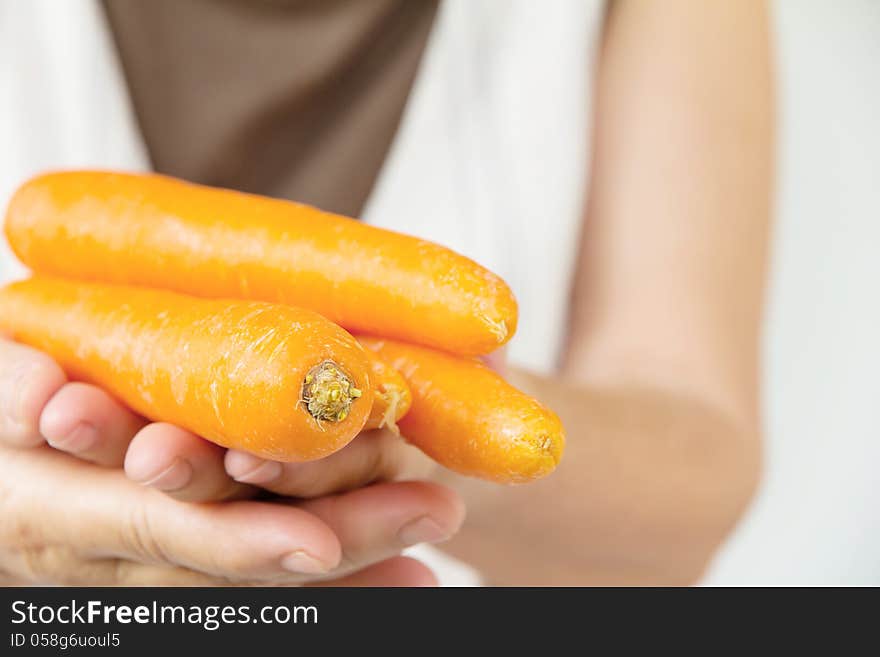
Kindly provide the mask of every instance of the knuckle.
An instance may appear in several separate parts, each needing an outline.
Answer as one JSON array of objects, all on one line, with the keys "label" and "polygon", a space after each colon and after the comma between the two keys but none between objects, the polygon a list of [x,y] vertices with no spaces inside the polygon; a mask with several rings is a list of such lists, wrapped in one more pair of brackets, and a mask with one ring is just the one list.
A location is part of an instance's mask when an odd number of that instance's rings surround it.
[{"label": "knuckle", "polygon": [[25,518],[20,514],[7,514],[3,523],[0,523],[0,540],[4,546],[17,547],[27,547],[39,544],[38,532],[32,522]]},{"label": "knuckle", "polygon": [[32,357],[21,362],[14,375],[17,379],[16,385],[21,395],[23,410],[30,411],[36,416],[40,409],[36,406],[47,401],[50,396],[64,385],[66,378],[60,367],[48,356],[36,351]]},{"label": "knuckle", "polygon": [[[128,514],[122,529],[122,541],[127,552],[134,557],[129,560],[120,560],[114,566],[113,580],[121,583],[129,581],[140,571],[139,566],[146,564],[153,566],[179,566],[180,559],[176,558],[165,545],[157,528],[155,509],[144,505],[139,505]],[[202,559],[208,571],[220,573],[231,581],[245,579],[252,568],[252,561],[247,551],[228,545],[212,545]]]},{"label": "knuckle", "polygon": [[284,468],[279,478],[272,482],[270,488],[289,496],[304,498],[309,498],[324,494],[328,487],[328,472],[323,463],[314,462],[290,469]]},{"label": "knuckle", "polygon": [[400,442],[398,438],[388,432],[383,431],[376,438],[376,443],[373,452],[373,459],[372,466],[369,472],[370,476],[369,481],[385,481],[394,479],[400,472],[401,463],[399,446]]},{"label": "knuckle", "polygon": [[357,452],[344,462],[344,468],[335,468],[328,472],[326,468],[316,468],[314,473],[322,475],[319,480],[312,482],[312,486],[308,489],[312,497],[329,493],[345,492],[374,482],[394,479],[399,468],[399,461],[397,451],[388,439],[390,435],[380,431],[357,438],[362,441],[356,448]]},{"label": "knuckle", "polygon": [[222,578],[213,578],[185,568],[171,567],[154,567],[146,566],[122,559],[117,559],[107,564],[107,573],[106,580],[116,586],[133,586],[137,587],[164,586],[227,586],[233,583]]},{"label": "knuckle", "polygon": [[146,505],[138,504],[133,507],[125,517],[120,529],[121,534],[120,538],[124,546],[128,551],[147,563],[169,563],[170,559],[156,533],[150,510]]},{"label": "knuckle", "polygon": [[163,582],[156,582],[142,581],[143,577],[139,577],[139,571],[135,563],[124,559],[115,559],[108,563],[108,575],[107,579],[115,586],[154,584],[160,584]]},{"label": "knuckle", "polygon": [[26,545],[17,550],[18,561],[17,574],[27,581],[35,583],[60,584],[65,585],[88,581],[88,568],[83,568],[84,565],[69,547],[60,545]]},{"label": "knuckle", "polygon": [[[39,545],[42,541],[42,536],[37,515],[31,512],[25,500],[18,498],[14,495],[15,491],[12,484],[0,480],[0,523],[0,543],[4,548],[15,549],[21,546],[30,546]],[[14,467],[16,463],[10,463]]]},{"label": "knuckle", "polygon": [[324,494],[331,484],[332,473],[323,468],[323,464],[316,464],[312,467],[305,468],[296,474],[294,484],[297,490],[298,495],[304,497]]},{"label": "knuckle", "polygon": [[389,466],[389,461],[384,449],[382,448],[381,439],[376,442],[373,449],[369,450],[366,465],[360,476],[364,484],[369,483],[383,479]]}]

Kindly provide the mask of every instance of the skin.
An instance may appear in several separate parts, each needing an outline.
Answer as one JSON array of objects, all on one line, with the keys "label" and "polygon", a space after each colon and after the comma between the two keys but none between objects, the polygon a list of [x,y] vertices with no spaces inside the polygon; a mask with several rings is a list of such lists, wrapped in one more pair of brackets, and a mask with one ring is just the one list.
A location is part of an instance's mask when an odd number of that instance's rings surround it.
[{"label": "skin", "polygon": [[[100,389],[84,384],[67,382],[61,369],[47,356],[27,347],[0,339],[0,491],[0,579],[6,583],[148,585],[282,584],[433,585],[435,576],[419,562],[397,556],[409,544],[446,541],[461,525],[465,511],[457,495],[443,486],[425,482],[388,482],[357,488],[357,480],[343,481],[336,472],[324,481],[286,482],[283,488],[314,499],[255,501],[255,487],[236,481],[224,471],[225,451],[179,428],[165,424],[147,424]],[[397,467],[391,460],[363,463],[363,447],[372,445],[378,455],[385,435],[362,436],[346,458],[359,468],[361,478],[380,479],[384,467]]]},{"label": "skin", "polygon": [[560,415],[569,432],[566,453],[556,474],[525,488],[501,489],[471,480],[454,482],[469,504],[469,522],[448,549],[481,569],[489,582],[505,584],[688,584],[697,581],[717,548],[746,508],[759,479],[760,445],[758,394],[759,333],[768,243],[772,173],[772,99],[767,12],[763,2],[625,0],[613,3],[607,17],[597,79],[594,156],[568,344],[559,375],[544,378],[510,371],[511,382],[544,401]]},{"label": "skin", "polygon": [[[469,520],[445,549],[475,565],[491,584],[687,584],[695,582],[748,504],[759,478],[758,348],[768,240],[772,175],[772,98],[767,14],[763,1],[619,0],[609,7],[600,54],[590,187],[567,346],[559,374],[543,377],[506,369],[511,382],[558,411],[569,433],[565,457],[554,475],[524,487],[507,487],[441,474],[467,500]],[[304,464],[280,464],[216,447],[172,425],[146,424],[97,388],[68,382],[47,356],[0,341],[0,450],[0,511],[11,520],[0,534],[0,565],[13,579],[26,581],[132,583],[299,583],[336,577],[344,584],[431,584],[433,578],[420,564],[392,555],[414,539],[438,542],[454,534],[464,518],[460,500],[445,487],[398,481],[427,476],[432,467],[422,455],[389,433],[367,432],[326,460]],[[279,558],[290,550],[305,551],[330,571],[324,575],[280,573]],[[257,487],[301,501],[284,504],[251,501]]]}]

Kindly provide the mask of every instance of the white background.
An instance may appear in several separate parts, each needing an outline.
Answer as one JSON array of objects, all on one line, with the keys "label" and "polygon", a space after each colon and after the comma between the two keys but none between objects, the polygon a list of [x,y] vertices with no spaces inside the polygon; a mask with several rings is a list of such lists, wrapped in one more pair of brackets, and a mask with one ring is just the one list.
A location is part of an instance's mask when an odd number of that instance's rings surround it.
[{"label": "white background", "polygon": [[780,0],[776,7],[780,95],[779,188],[775,264],[766,342],[767,459],[765,483],[754,507],[717,562],[709,583],[880,583],[880,3],[876,0]]}]

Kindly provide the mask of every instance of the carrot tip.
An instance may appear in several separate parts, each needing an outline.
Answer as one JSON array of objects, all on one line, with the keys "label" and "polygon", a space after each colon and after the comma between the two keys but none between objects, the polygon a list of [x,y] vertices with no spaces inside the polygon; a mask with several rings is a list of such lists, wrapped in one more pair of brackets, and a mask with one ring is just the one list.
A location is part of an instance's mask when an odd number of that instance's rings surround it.
[{"label": "carrot tip", "polygon": [[338,422],[344,420],[348,416],[352,402],[362,395],[362,391],[355,387],[351,379],[337,364],[330,360],[325,360],[308,372],[303,381],[301,401],[320,427],[322,421]]},{"label": "carrot tip", "polygon": [[506,340],[508,336],[508,330],[506,320],[499,320],[497,321],[492,319],[487,316],[483,315],[482,318],[489,328],[490,331],[497,340],[499,344],[503,344]]},{"label": "carrot tip", "polygon": [[548,435],[541,435],[532,440],[533,445],[543,454],[552,458],[554,462],[554,467],[560,462],[562,450],[555,439]]},{"label": "carrot tip", "polygon": [[377,392],[376,394],[381,396],[386,403],[386,409],[378,428],[386,427],[396,435],[400,435],[399,429],[396,423],[397,410],[403,395],[402,392],[395,387],[386,385],[381,393]]}]

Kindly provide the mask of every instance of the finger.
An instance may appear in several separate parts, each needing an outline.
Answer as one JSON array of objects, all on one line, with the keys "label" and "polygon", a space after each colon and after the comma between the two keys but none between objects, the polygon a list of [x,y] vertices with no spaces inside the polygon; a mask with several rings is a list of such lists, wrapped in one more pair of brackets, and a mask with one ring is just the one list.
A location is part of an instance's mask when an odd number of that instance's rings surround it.
[{"label": "finger", "polygon": [[406,547],[425,542],[437,543],[448,539],[459,529],[464,517],[464,506],[454,492],[440,485],[418,482],[399,482],[376,485],[344,494],[304,502],[297,506],[248,501],[235,501],[209,505],[183,504],[160,494],[153,496],[154,501],[162,500],[140,512],[133,505],[125,515],[131,535],[123,543],[134,547],[134,553],[235,581],[259,580],[269,582],[301,583],[326,574],[344,575],[397,554]]},{"label": "finger", "polygon": [[481,360],[491,369],[504,378],[507,372],[507,347],[505,346],[481,357]]},{"label": "finger", "polygon": [[237,482],[228,475],[223,467],[224,449],[174,425],[162,423],[155,423],[145,427],[131,441],[124,463],[126,475],[135,482],[158,489],[179,500],[186,501],[218,501],[246,495],[252,490],[250,486]]},{"label": "finger", "polygon": [[342,578],[311,583],[306,586],[328,587],[434,587],[438,585],[437,578],[429,568],[420,562],[409,557],[400,556],[391,558],[368,567]]},{"label": "finger", "polygon": [[[440,485],[418,482],[398,482],[377,485],[347,493],[301,503],[297,506],[254,502],[228,502],[212,505],[182,504],[159,494],[162,504],[147,508],[146,517],[136,515],[129,523],[134,535],[126,542],[141,546],[133,552],[169,558],[173,564],[238,581],[258,580],[276,582],[301,583],[322,575],[344,575],[396,555],[406,547],[425,542],[436,543],[448,539],[459,529],[464,517],[464,506],[454,492]],[[155,544],[145,546],[144,535]],[[288,515],[285,511],[298,511],[297,515]]]},{"label": "finger", "polygon": [[[233,501],[212,505],[183,504],[156,492],[162,501],[139,511],[128,511],[123,519],[122,554],[149,562],[173,564],[235,581],[300,581],[303,575],[324,575],[337,566],[341,555],[340,545],[332,530],[316,516],[302,510],[264,502]],[[118,521],[114,518],[113,527],[119,527]]]},{"label": "finger", "polygon": [[49,399],[64,385],[66,378],[60,367],[48,356],[34,349],[4,339],[0,339],[0,432],[0,443],[16,447],[35,446],[45,441],[39,431],[39,415]]},{"label": "finger", "polygon": [[145,420],[132,412],[100,388],[84,383],[66,383],[47,403],[41,414],[39,424],[41,433],[52,446],[86,460],[106,466],[118,466],[122,464],[127,447],[135,433],[145,424]]},{"label": "finger", "polygon": [[438,484],[423,482],[394,482],[374,485],[347,493],[298,503],[299,507],[324,521],[339,539],[343,551],[340,572],[349,572],[398,554],[403,548],[422,543],[438,543],[447,540],[457,532],[463,522],[465,511],[463,503],[454,491]]},{"label": "finger", "polygon": [[113,586],[129,586],[144,587],[149,586],[204,587],[230,586],[230,581],[224,578],[214,577],[190,569],[178,567],[144,564],[123,560],[109,560],[107,564],[107,578]]},{"label": "finger", "polygon": [[[120,471],[98,467],[49,448],[24,452],[7,449],[0,459],[0,476],[15,480],[13,498],[8,501],[10,510],[0,527],[0,539],[11,532],[15,544],[69,546],[77,553],[94,559],[112,557],[160,566],[175,566],[234,581],[294,581],[327,573],[338,565],[341,555],[340,543],[331,529],[313,514],[292,506],[259,502],[233,501],[216,504],[190,504],[173,500],[163,493],[134,484]],[[47,504],[47,491],[51,487],[53,499]]]},{"label": "finger", "polygon": [[206,587],[229,586],[231,582],[224,578],[214,577],[185,568],[144,564],[123,560],[106,560],[103,564],[104,585],[143,587],[155,586],[172,587]]},{"label": "finger", "polygon": [[[122,560],[104,560],[94,567],[85,569],[85,577],[79,577],[76,582],[65,582],[69,584],[91,585],[136,586],[215,587],[230,585],[231,581],[182,568],[146,565]],[[341,578],[307,583],[307,587],[438,587],[436,575],[423,563],[410,557],[400,556],[388,559]],[[251,581],[242,583],[250,586]]]},{"label": "finger", "polygon": [[361,487],[376,481],[425,477],[434,464],[420,451],[389,431],[365,431],[343,449],[323,459],[300,463],[281,463],[265,460],[246,452],[230,449],[225,456],[225,469],[230,476],[240,482],[256,485],[280,495],[289,497],[310,498]]},{"label": "finger", "polygon": [[230,582],[224,578],[212,577],[189,569],[170,566],[145,564],[114,558],[84,559],[69,551],[66,555],[62,555],[56,550],[43,550],[30,552],[25,559],[22,554],[13,554],[5,559],[4,568],[16,576],[16,583],[24,585],[105,586],[228,586]]}]

